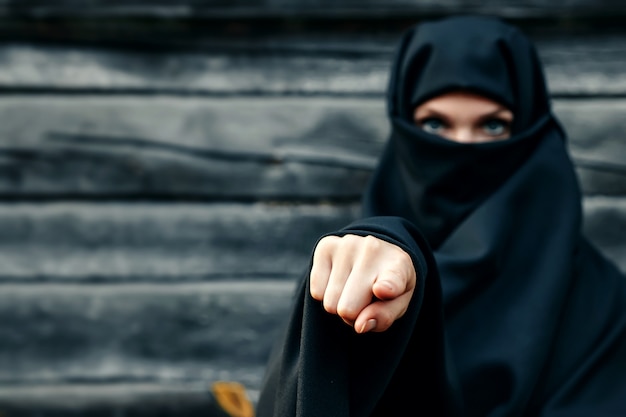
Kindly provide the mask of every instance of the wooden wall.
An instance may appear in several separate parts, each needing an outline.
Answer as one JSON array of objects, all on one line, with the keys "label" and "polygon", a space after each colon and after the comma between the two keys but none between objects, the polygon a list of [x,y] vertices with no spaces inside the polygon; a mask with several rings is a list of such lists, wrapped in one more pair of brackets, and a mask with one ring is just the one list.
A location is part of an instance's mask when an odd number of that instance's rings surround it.
[{"label": "wooden wall", "polygon": [[558,115],[570,133],[570,147],[585,193],[585,231],[626,272],[626,27],[626,3],[620,0],[538,1],[520,0],[494,1],[449,0],[181,1],[18,1],[0,0],[0,291],[0,413],[5,416],[207,415],[209,383],[223,379],[243,382],[255,400],[270,345],[288,311],[294,285],[306,267],[312,246],[319,235],[340,227],[358,216],[360,195],[388,133],[383,98],[394,42],[404,28],[419,20],[463,11],[499,15],[519,25],[538,42]]}]

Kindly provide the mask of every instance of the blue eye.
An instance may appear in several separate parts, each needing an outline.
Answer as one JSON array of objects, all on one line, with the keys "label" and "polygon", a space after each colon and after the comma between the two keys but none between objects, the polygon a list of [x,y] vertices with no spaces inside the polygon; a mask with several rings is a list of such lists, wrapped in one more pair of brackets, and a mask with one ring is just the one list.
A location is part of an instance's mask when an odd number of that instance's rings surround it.
[{"label": "blue eye", "polygon": [[503,120],[497,119],[492,119],[486,121],[482,126],[483,130],[490,136],[500,136],[509,133],[509,123]]},{"label": "blue eye", "polygon": [[418,121],[417,123],[419,127],[420,127],[425,131],[432,134],[440,134],[446,127],[445,123],[441,119],[437,118],[427,118]]}]

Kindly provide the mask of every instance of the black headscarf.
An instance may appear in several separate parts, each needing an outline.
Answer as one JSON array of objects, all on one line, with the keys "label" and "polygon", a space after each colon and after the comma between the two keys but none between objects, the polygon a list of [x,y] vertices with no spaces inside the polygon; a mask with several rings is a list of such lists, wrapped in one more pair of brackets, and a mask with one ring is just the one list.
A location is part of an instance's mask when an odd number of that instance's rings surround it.
[{"label": "black headscarf", "polygon": [[[307,295],[307,276],[298,298],[286,340],[276,357],[261,397],[259,415],[379,416],[416,414],[462,416],[626,416],[626,280],[611,263],[601,256],[581,234],[581,197],[574,169],[567,152],[565,134],[552,113],[542,71],[532,43],[517,29],[501,21],[484,17],[456,17],[418,25],[403,36],[392,70],[388,95],[391,136],[364,198],[364,219],[338,232],[376,236],[401,246],[411,255],[418,272],[418,284],[408,312],[385,333],[355,336],[338,318],[327,314]],[[424,132],[411,121],[415,106],[442,93],[459,90],[477,93],[502,103],[514,113],[512,135],[508,140],[476,144],[461,144]],[[376,365],[363,370],[361,365],[376,358]]]}]

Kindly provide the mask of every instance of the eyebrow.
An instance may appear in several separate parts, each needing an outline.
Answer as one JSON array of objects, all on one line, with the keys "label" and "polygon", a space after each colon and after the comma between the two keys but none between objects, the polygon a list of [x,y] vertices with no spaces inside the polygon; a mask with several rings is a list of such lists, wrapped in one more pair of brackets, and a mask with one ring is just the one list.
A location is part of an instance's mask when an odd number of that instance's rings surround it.
[{"label": "eyebrow", "polygon": [[[426,107],[424,112],[428,113],[426,117],[435,117],[447,120],[447,116],[433,109]],[[416,120],[421,118],[424,116],[419,117],[417,116],[417,112],[414,112],[414,119]]]},{"label": "eyebrow", "polygon": [[[420,119],[424,117],[435,117],[440,118],[447,121],[447,116],[432,108],[427,107],[424,109],[424,113],[427,113],[426,116],[417,116],[416,111],[414,114],[414,120]],[[506,116],[504,115],[500,115],[506,117],[510,116],[510,121],[514,120],[514,117],[511,111],[505,108],[500,108],[493,111],[483,115],[479,118],[482,120],[490,118],[499,115],[502,113],[507,112]]]},{"label": "eyebrow", "polygon": [[[505,108],[501,108],[489,113],[482,116],[481,115],[481,119],[483,119],[496,116],[500,114],[501,113],[506,113],[506,114],[507,119],[509,115],[512,121],[514,118],[513,113],[509,110]],[[501,115],[501,116],[505,116],[506,115]]]}]

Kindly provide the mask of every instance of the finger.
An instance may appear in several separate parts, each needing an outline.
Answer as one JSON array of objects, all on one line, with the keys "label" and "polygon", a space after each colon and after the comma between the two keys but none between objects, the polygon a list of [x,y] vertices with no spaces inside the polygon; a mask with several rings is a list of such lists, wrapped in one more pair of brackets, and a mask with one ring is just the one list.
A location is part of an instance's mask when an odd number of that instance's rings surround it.
[{"label": "finger", "polygon": [[354,264],[351,272],[345,284],[344,289],[338,302],[337,313],[345,321],[353,324],[357,317],[364,308],[371,303],[373,298],[372,287],[376,280],[379,263],[377,256],[380,252],[381,242],[369,237],[360,242],[365,243],[360,246],[359,255]]},{"label": "finger", "polygon": [[372,292],[375,297],[382,300],[390,300],[398,297],[405,293],[411,289],[410,280],[408,274],[401,274],[391,271],[385,271],[385,273],[381,274],[372,285]]},{"label": "finger", "polygon": [[332,314],[337,314],[337,308],[339,300],[344,290],[345,285],[352,269],[352,259],[345,257],[340,257],[334,256],[331,268],[323,298],[323,305],[325,310]]},{"label": "finger", "polygon": [[332,251],[336,244],[335,240],[336,236],[330,236],[322,239],[315,248],[311,270],[309,278],[310,284],[310,293],[313,298],[319,301],[323,301],[330,275],[332,266]]},{"label": "finger", "polygon": [[416,284],[416,274],[411,261],[407,254],[395,260],[393,264],[386,265],[384,270],[378,276],[372,286],[372,292],[376,298],[383,300],[390,300],[400,296],[405,293],[414,289]]},{"label": "finger", "polygon": [[363,309],[354,322],[354,328],[358,333],[375,332],[382,332],[387,330],[394,322],[405,314],[407,310],[412,297],[413,291],[409,291],[391,300],[381,300],[373,302]]},{"label": "finger", "polygon": [[356,319],[363,309],[372,302],[373,297],[372,290],[372,285],[376,276],[372,268],[353,268],[346,282],[342,293],[338,301],[337,308],[337,314],[347,323],[353,325]]}]

